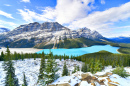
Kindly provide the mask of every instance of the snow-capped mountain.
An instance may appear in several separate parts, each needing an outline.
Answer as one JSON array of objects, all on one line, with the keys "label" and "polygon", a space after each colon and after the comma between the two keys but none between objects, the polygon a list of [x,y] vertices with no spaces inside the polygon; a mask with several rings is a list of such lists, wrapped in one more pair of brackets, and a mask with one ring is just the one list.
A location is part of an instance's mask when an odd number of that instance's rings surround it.
[{"label": "snow-capped mountain", "polygon": [[[0,39],[2,44],[5,42],[8,42],[10,44],[11,42],[15,42],[20,40],[24,40],[25,43],[25,39],[27,43],[28,41],[29,43],[30,39],[33,46],[39,43],[43,43],[44,41],[45,45],[51,44],[58,43],[59,43],[59,39],[63,40],[65,37],[70,38],[79,38],[84,37],[89,39],[96,40],[104,39],[104,37],[96,31],[92,31],[89,29],[85,27],[86,28],[82,28],[75,30],[71,30],[68,28],[63,26],[57,22],[45,22],[41,24],[37,22],[33,22],[35,23],[24,24],[26,25],[21,25],[13,30],[6,33],[4,33],[0,35]],[[24,41],[19,41],[22,42]]]},{"label": "snow-capped mountain", "polygon": [[6,32],[10,31],[10,30],[6,28],[1,28],[0,26],[0,33]]},{"label": "snow-capped mountain", "polygon": [[120,36],[120,37],[108,38],[111,40],[115,42],[122,43],[130,43],[130,37],[126,37]]}]

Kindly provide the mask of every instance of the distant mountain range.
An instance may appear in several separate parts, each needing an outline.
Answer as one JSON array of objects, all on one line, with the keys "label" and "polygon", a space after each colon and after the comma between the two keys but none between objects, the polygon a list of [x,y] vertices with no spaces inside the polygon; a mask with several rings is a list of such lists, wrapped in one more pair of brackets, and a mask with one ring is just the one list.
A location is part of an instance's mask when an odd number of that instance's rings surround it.
[{"label": "distant mountain range", "polygon": [[6,28],[1,28],[0,26],[0,33],[7,32],[11,31],[10,30]]},{"label": "distant mountain range", "polygon": [[130,37],[116,37],[112,38],[108,38],[111,40],[117,43],[130,43]]},{"label": "distant mountain range", "polygon": [[[45,22],[41,24],[37,22],[33,22],[35,23],[24,24],[26,25],[21,25],[13,30],[6,33],[0,34],[0,46],[5,46],[9,45],[7,46],[11,47],[26,48],[30,47],[41,48],[69,48],[80,47],[89,46],[95,44],[102,44],[101,42],[108,40],[96,31],[92,31],[89,29],[85,27],[86,28],[81,28],[76,30],[72,30],[68,28],[63,26],[57,22]],[[67,39],[69,40],[66,40]],[[74,45],[76,46],[73,46]]]}]

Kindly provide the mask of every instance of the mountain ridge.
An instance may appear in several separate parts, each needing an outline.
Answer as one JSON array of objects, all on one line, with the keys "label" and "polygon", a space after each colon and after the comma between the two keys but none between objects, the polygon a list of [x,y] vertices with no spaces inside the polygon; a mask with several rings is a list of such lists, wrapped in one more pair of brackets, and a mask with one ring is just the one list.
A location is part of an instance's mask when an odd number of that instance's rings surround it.
[{"label": "mountain ridge", "polygon": [[130,37],[119,36],[119,37],[108,38],[111,40],[116,42],[117,43],[130,43]]},{"label": "mountain ridge", "polygon": [[[26,25],[21,25],[13,30],[6,33],[1,34],[0,37],[0,45],[3,46],[3,44],[9,45],[10,46],[11,44],[11,47],[16,47],[14,46],[18,44],[21,45],[25,43],[25,45],[22,45],[27,47],[29,46],[26,46],[29,44],[30,45],[29,47],[34,47],[36,45],[41,44],[39,43],[44,43],[44,45],[50,45],[50,44],[54,45],[59,43],[59,39],[63,41],[63,43],[65,38],[70,39],[81,38],[85,38],[90,39],[96,41],[102,41],[102,39],[107,39],[104,37],[96,31],[91,31],[90,29],[86,28],[86,27],[75,30],[72,30],[64,26],[63,26],[57,22],[46,22],[39,24],[41,23],[35,22],[34,23],[24,24]],[[29,43],[33,44],[31,45]]]}]

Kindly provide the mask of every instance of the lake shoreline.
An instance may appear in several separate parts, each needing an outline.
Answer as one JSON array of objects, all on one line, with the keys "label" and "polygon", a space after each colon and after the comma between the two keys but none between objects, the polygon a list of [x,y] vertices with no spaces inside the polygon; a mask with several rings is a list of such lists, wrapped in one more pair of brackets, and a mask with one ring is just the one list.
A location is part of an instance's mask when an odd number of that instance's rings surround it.
[{"label": "lake shoreline", "polygon": [[122,53],[118,50],[121,48],[117,49],[117,52],[120,54],[125,54],[123,53]]}]

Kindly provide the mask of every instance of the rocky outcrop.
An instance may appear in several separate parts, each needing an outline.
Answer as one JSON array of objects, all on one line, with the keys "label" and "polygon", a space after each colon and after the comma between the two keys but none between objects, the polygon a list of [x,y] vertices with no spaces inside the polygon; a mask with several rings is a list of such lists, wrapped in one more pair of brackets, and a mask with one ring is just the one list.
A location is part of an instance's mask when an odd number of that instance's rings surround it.
[{"label": "rocky outcrop", "polygon": [[[66,76],[65,75],[66,79],[60,78],[50,85],[48,86],[71,86],[73,82],[74,83],[76,83],[72,85],[75,86],[82,86],[80,85],[87,86],[119,86],[120,85],[118,81],[117,83],[117,80],[114,80],[118,78],[120,77],[117,75],[116,76],[111,73],[112,72],[106,72],[105,74],[105,72],[101,75],[100,76],[101,72],[99,75],[99,72],[96,73],[98,74],[93,74],[89,72],[85,73],[78,72],[74,73],[74,74],[70,76]],[[68,78],[70,77],[75,77],[71,79],[70,80]],[[114,75],[115,79],[113,79],[112,78]],[[75,82],[79,81],[78,82],[78,83]],[[77,79],[74,79],[75,78]],[[66,80],[68,81],[65,81]],[[71,83],[70,81],[71,80]]]},{"label": "rocky outcrop", "polygon": [[[112,86],[116,86],[121,85],[119,83],[111,80],[110,77],[112,75],[114,75],[110,72],[106,72],[108,73],[105,73],[101,75],[94,74],[94,75],[90,73],[85,73],[81,74],[81,83],[83,81],[87,81],[87,83],[92,85],[93,86],[98,86],[96,85],[98,82],[99,85]],[[116,78],[116,77],[115,76],[115,78]]]}]

